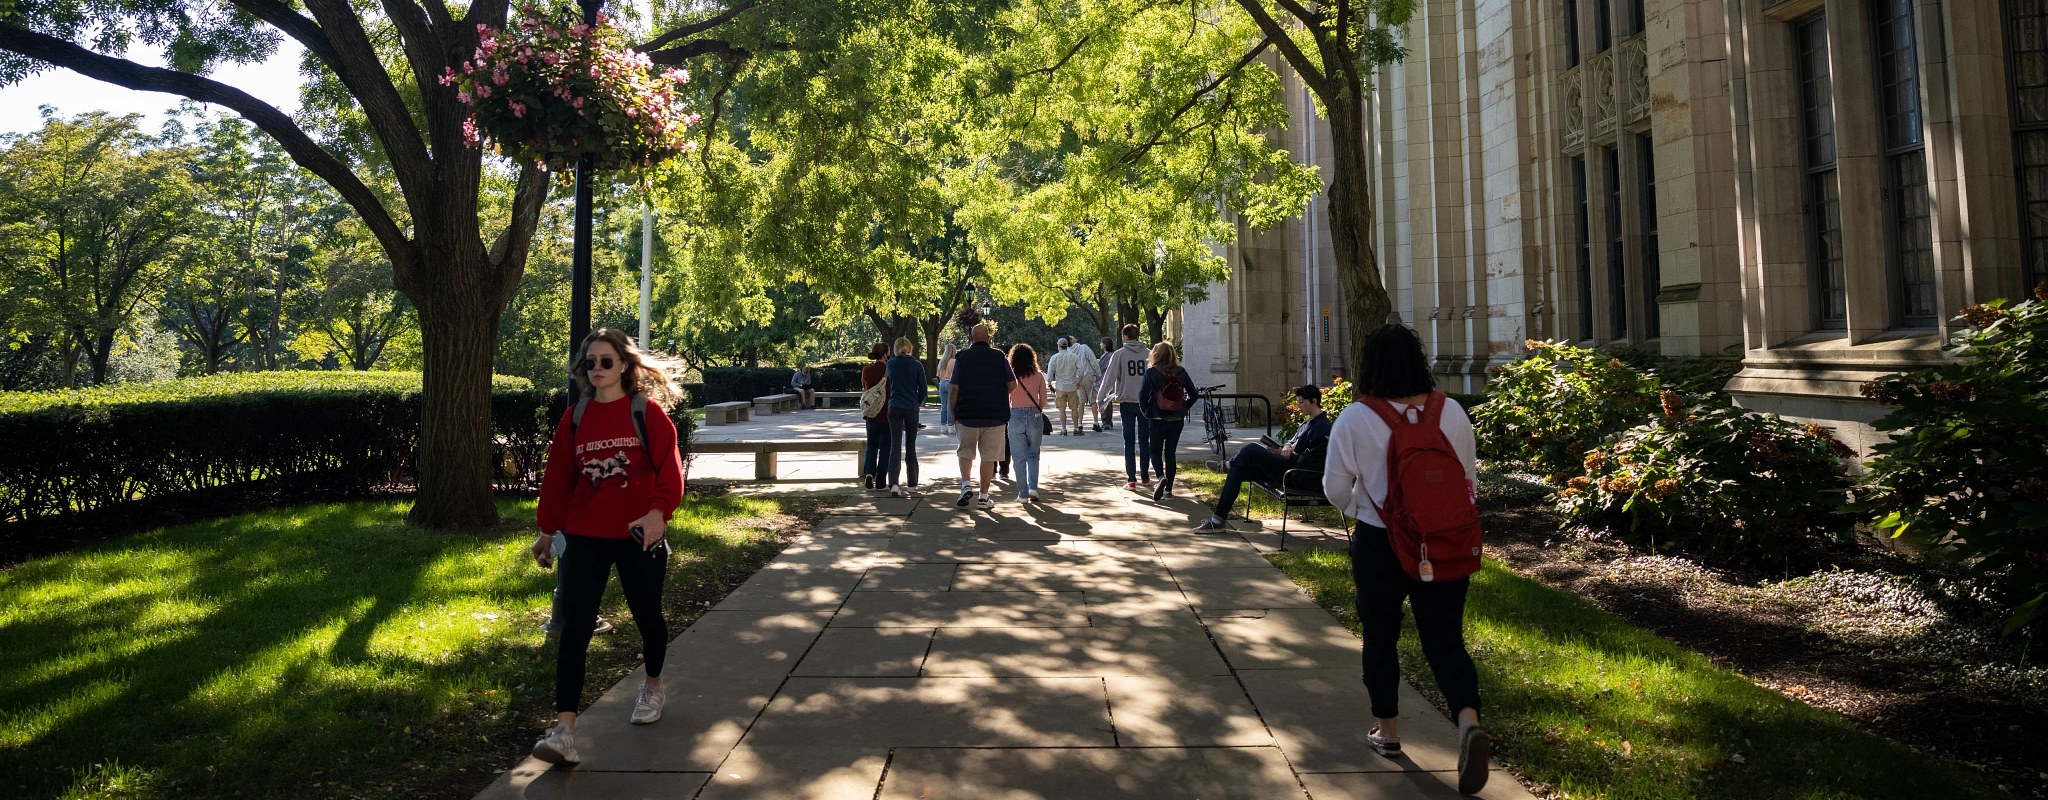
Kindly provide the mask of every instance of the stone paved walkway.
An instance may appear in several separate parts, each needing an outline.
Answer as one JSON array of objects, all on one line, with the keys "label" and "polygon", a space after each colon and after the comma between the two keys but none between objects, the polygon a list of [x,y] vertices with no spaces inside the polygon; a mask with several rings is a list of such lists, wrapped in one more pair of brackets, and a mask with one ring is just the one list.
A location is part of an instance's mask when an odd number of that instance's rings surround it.
[{"label": "stone paved walkway", "polygon": [[[1385,760],[1365,747],[1369,703],[1359,680],[1358,641],[1260,554],[1272,540],[1261,533],[1193,536],[1189,521],[1206,512],[1186,499],[1160,504],[1121,490],[1121,457],[1101,434],[1061,447],[1062,437],[1049,438],[1042,505],[1026,507],[1006,499],[991,513],[953,507],[956,468],[948,451],[924,459],[925,493],[916,499],[852,497],[673,642],[668,657],[669,704],[663,722],[638,728],[625,723],[640,674],[613,686],[580,720],[582,766],[559,770],[530,759],[505,774],[479,798],[778,798],[867,800],[1165,798],[1452,798],[1453,728],[1411,689],[1403,688],[1404,759]],[[1512,777],[1497,771],[1482,798],[1530,798]]]}]

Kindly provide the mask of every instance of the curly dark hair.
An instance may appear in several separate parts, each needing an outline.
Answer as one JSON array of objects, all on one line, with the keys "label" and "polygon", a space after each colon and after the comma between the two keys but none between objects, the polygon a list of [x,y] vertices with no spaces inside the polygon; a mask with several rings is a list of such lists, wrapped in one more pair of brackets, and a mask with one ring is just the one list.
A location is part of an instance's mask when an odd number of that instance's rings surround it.
[{"label": "curly dark hair", "polygon": [[1388,398],[1408,397],[1433,391],[1435,385],[1434,376],[1420,338],[1414,330],[1402,325],[1389,323],[1369,334],[1361,347],[1356,390],[1358,395]]},{"label": "curly dark hair", "polygon": [[1027,377],[1038,372],[1036,352],[1029,344],[1019,343],[1010,349],[1010,359],[1013,372],[1019,378]]}]

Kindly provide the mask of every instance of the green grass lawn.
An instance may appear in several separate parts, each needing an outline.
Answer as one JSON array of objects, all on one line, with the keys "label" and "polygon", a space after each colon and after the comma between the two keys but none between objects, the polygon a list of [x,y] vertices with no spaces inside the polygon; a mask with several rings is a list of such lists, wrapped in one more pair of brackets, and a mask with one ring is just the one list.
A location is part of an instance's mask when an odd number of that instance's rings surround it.
[{"label": "green grass lawn", "polygon": [[[1486,725],[1496,733],[1498,757],[1532,781],[1558,788],[1574,798],[1947,798],[2004,796],[1947,760],[1922,755],[1853,727],[1847,720],[1764,689],[1694,653],[1618,619],[1577,596],[1517,575],[1490,559],[1475,578],[1467,609],[1467,637],[1479,669]],[[1331,551],[1298,551],[1268,556],[1354,632],[1359,631],[1348,556]],[[1436,690],[1411,627],[1400,642],[1403,673],[1415,687],[1432,696]]]},{"label": "green grass lawn", "polygon": [[[1209,469],[1204,463],[1197,461],[1181,461],[1178,466],[1177,482],[1182,483],[1205,503],[1212,506],[1219,495],[1225,476]],[[1282,509],[1280,502],[1247,484],[1242,489],[1232,512],[1233,519],[1246,516],[1256,520],[1279,520]],[[1332,507],[1297,507],[1288,515],[1295,520],[1305,520],[1328,526],[1341,526],[1342,514]]]},{"label": "green grass lawn", "polygon": [[[306,797],[469,797],[521,754],[552,715],[552,649],[536,628],[545,619],[554,579],[529,558],[533,501],[501,501],[505,524],[488,533],[437,533],[405,525],[402,500],[309,505],[175,527],[20,564],[0,574],[0,797]],[[676,551],[666,599],[674,633],[780,550],[780,505],[772,499],[687,499],[669,533]],[[613,580],[605,611],[622,629],[594,642],[586,703],[633,667],[639,647]]]}]

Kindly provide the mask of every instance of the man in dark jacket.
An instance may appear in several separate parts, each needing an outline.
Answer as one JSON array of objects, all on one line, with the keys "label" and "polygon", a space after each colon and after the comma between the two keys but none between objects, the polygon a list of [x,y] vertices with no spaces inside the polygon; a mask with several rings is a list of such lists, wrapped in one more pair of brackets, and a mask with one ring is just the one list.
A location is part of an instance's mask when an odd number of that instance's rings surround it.
[{"label": "man in dark jacket", "polygon": [[[997,463],[1005,458],[1010,411],[1008,397],[1016,382],[1007,357],[990,346],[990,328],[982,322],[971,329],[971,346],[957,355],[951,380],[952,408],[959,427],[957,456],[960,464],[961,492],[956,505],[965,507],[972,500],[982,509],[992,508],[989,490]],[[980,462],[978,497],[971,484],[974,476],[974,464],[977,458]]]},{"label": "man in dark jacket", "polygon": [[1219,532],[1228,530],[1226,521],[1245,480],[1273,484],[1280,482],[1289,469],[1315,471],[1312,482],[1319,487],[1327,453],[1331,425],[1329,415],[1320,407],[1321,391],[1314,385],[1305,385],[1293,390],[1296,406],[1309,417],[1299,427],[1294,437],[1276,451],[1256,442],[1245,445],[1228,463],[1224,485],[1212,516],[1194,529],[1196,533]]}]

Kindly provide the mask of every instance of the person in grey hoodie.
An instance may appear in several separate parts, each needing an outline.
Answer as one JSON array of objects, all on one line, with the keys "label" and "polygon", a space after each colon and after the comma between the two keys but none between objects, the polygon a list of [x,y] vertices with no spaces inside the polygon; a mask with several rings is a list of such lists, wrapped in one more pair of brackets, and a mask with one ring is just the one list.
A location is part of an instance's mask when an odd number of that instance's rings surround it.
[{"label": "person in grey hoodie", "polygon": [[1136,489],[1140,484],[1151,485],[1148,458],[1151,442],[1151,426],[1142,413],[1140,398],[1150,355],[1149,348],[1139,340],[1139,330],[1135,324],[1125,324],[1121,330],[1123,342],[1121,347],[1105,355],[1107,362],[1097,394],[1106,400],[1113,396],[1117,400],[1124,427],[1124,450],[1127,479],[1125,489]]}]

